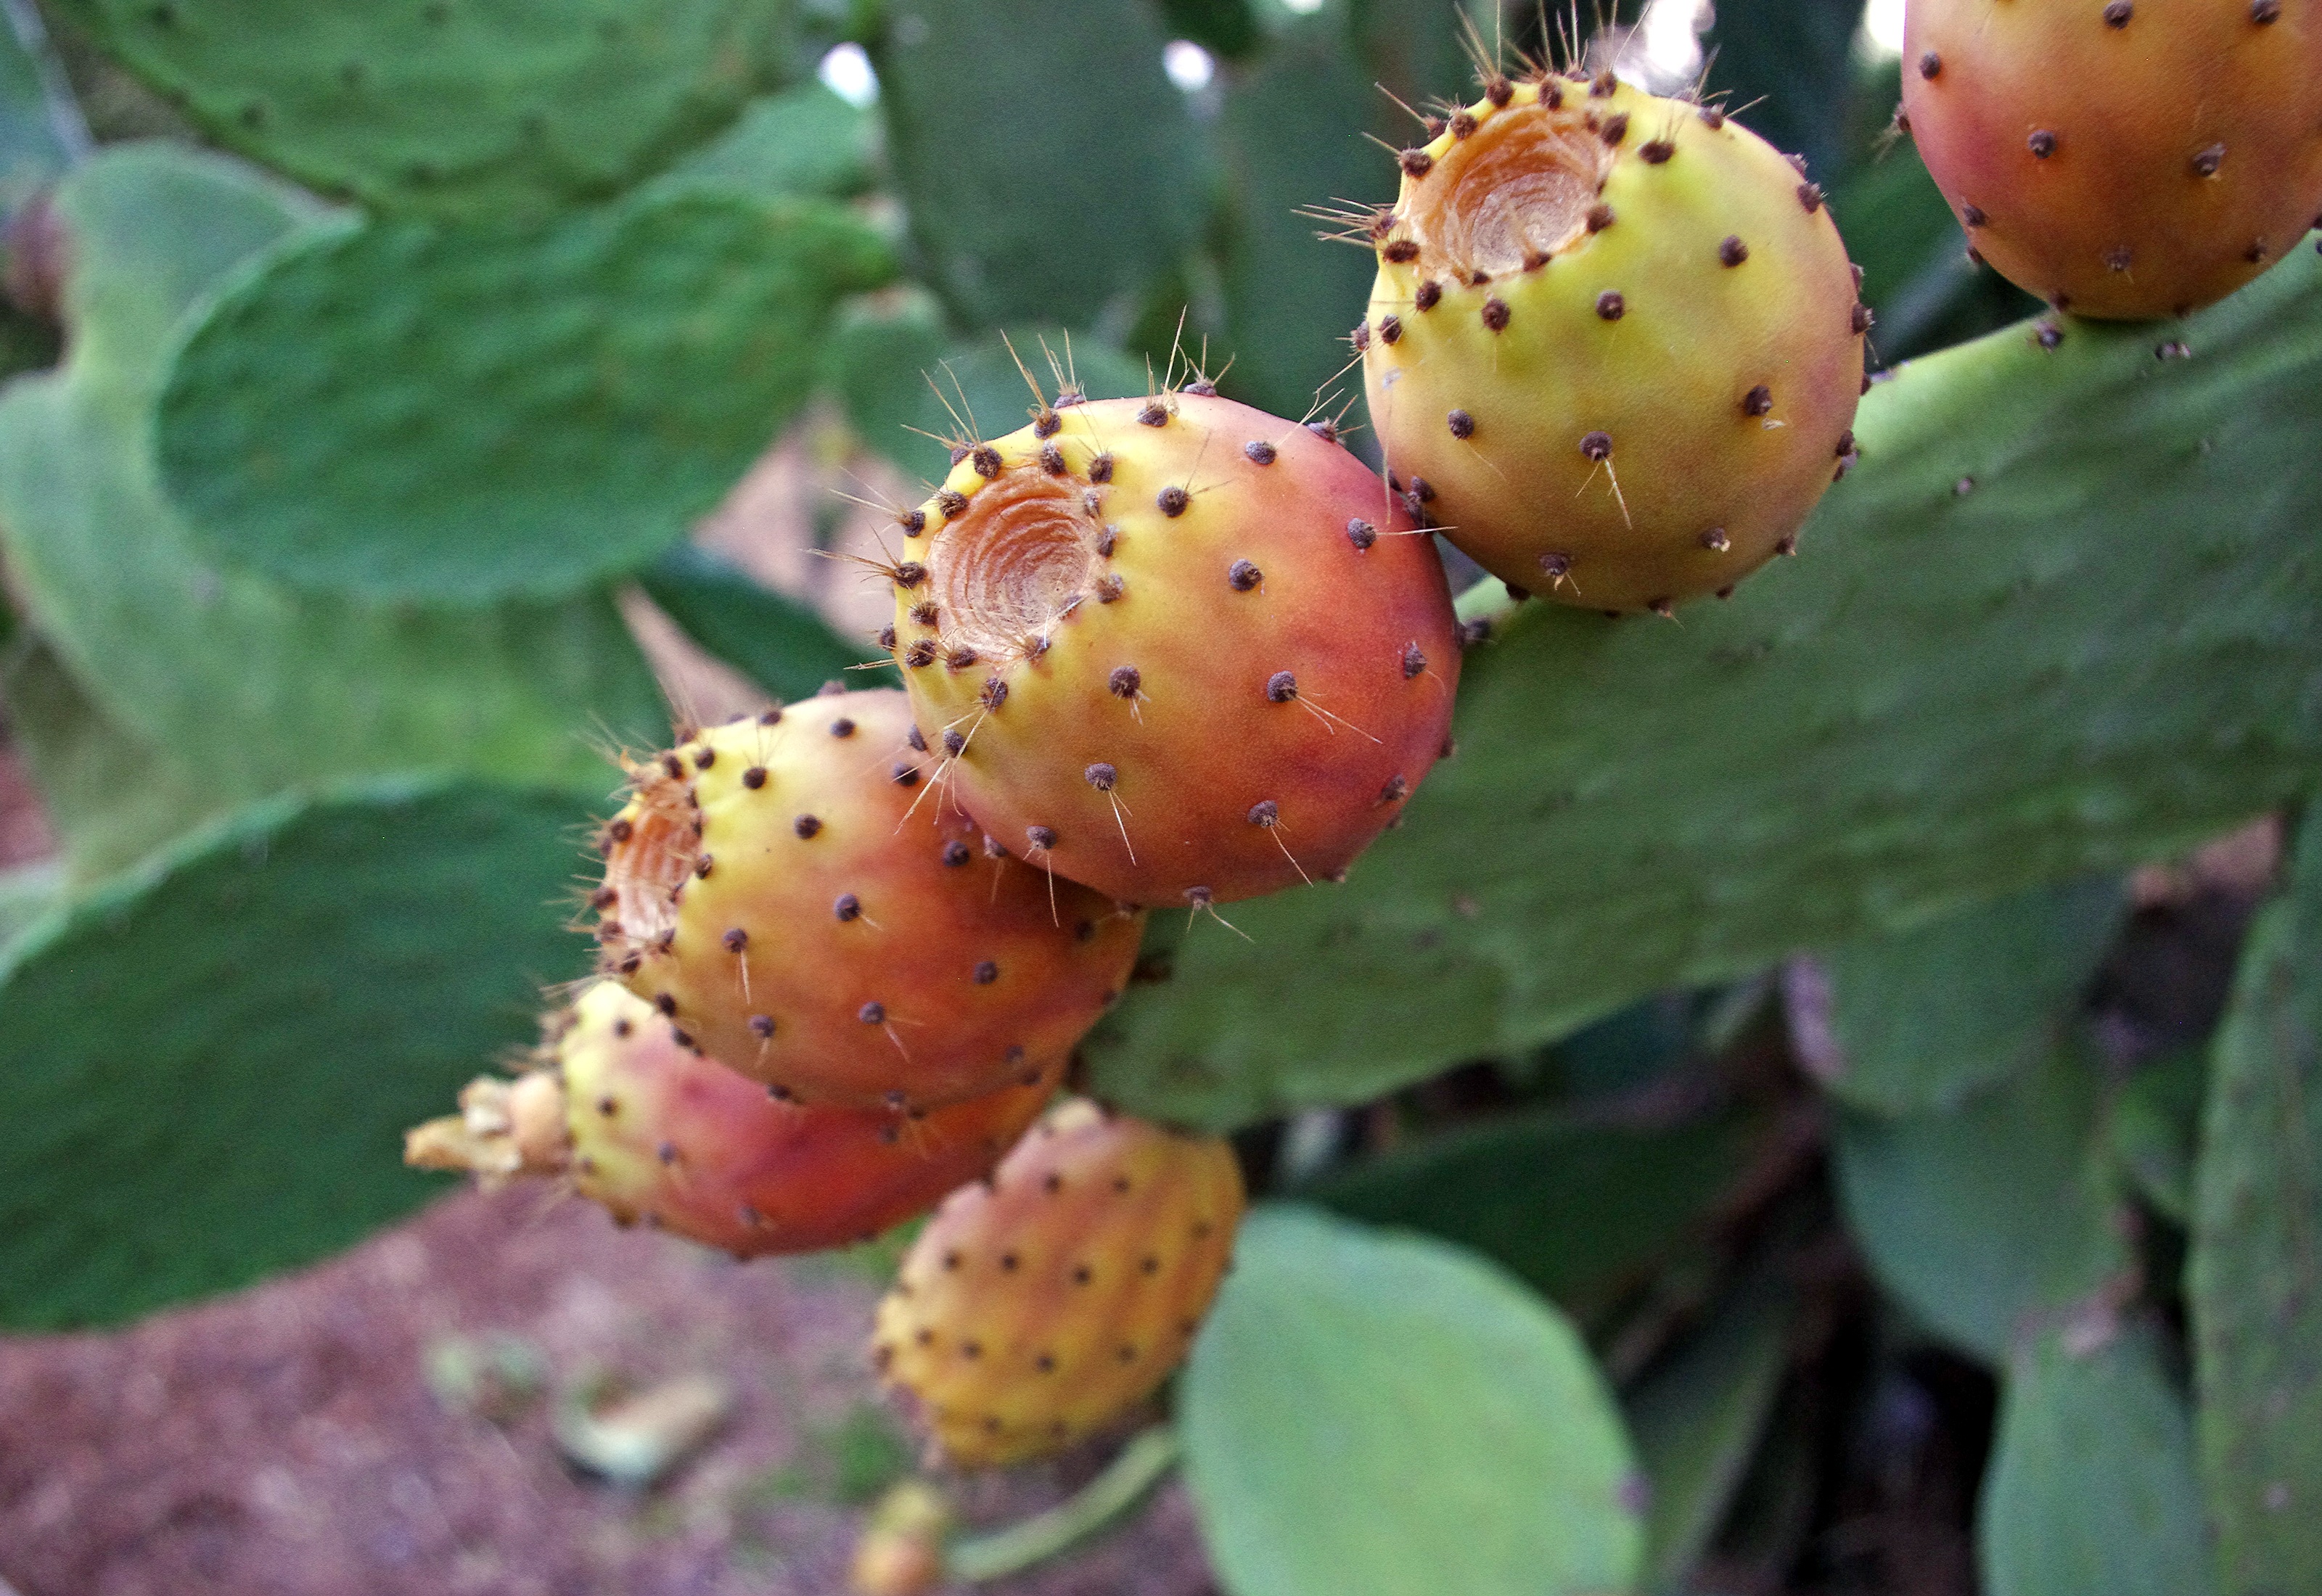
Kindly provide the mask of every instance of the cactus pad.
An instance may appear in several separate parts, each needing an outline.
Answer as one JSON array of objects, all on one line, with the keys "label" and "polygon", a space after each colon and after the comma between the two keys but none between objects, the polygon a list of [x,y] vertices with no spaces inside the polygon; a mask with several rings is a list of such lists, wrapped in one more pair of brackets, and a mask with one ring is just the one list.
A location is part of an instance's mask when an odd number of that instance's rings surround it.
[{"label": "cactus pad", "polygon": [[1191,1137],[1074,1100],[1057,1107],[1006,1157],[987,1184],[969,1185],[948,1198],[914,1245],[878,1315],[873,1356],[888,1381],[909,1392],[944,1454],[964,1466],[996,1466],[1052,1453],[1118,1420],[1153,1391],[1184,1356],[1226,1269],[1244,1198],[1233,1150],[1220,1139]]},{"label": "cactus pad", "polygon": [[240,260],[279,239],[309,214],[294,197],[221,157],[150,145],[113,148],[85,163],[56,191],[55,210],[73,247],[65,299],[72,348],[64,370],[16,382],[0,400],[0,512],[14,585],[69,668],[105,714],[203,772],[206,786],[248,797],[323,777],[411,768],[464,769],[523,780],[593,780],[598,768],[582,738],[591,723],[642,730],[661,717],[659,693],[610,603],[599,596],[458,617],[304,597],[249,570],[214,569],[160,493],[145,443],[151,397],[178,317]]},{"label": "cactus pad", "polygon": [[562,595],[648,561],[726,492],[812,390],[827,315],[840,293],[876,286],[893,268],[879,238],[837,206],[812,199],[764,199],[690,184],[540,228],[387,221],[307,234],[229,288],[190,331],[170,372],[155,426],[168,488],[214,557],[317,590],[455,607]]},{"label": "cactus pad", "polygon": [[594,897],[605,968],[673,1018],[685,1040],[744,1073],[811,1100],[868,1107],[925,1107],[959,1100],[1015,1082],[1056,1084],[1067,1053],[1127,981],[1142,917],[994,849],[933,782],[937,756],[916,745],[904,695],[888,689],[824,696],[704,732],[631,769],[634,796],[602,833],[606,882]]},{"label": "cactus pad", "polygon": [[952,753],[940,774],[964,806],[1026,859],[1134,903],[1197,907],[1271,891],[1341,871],[1395,815],[1439,755],[1460,668],[1453,616],[1439,561],[1355,456],[1304,427],[1202,392],[1095,401],[1041,412],[1031,426],[964,452],[937,496],[905,515],[893,646],[923,730]]},{"label": "cactus pad", "polygon": [[726,126],[773,68],[779,0],[574,0],[551,6],[472,4],[461,0],[65,0],[62,10],[94,28],[107,50],[221,142],[290,173],[321,192],[356,197],[381,211],[475,215],[535,213],[616,193]]},{"label": "cactus pad", "polygon": [[1609,71],[1594,80],[1546,74],[1518,86],[1498,78],[1432,141],[1404,153],[1399,200],[1367,224],[1380,262],[1367,320],[1356,329],[1371,414],[1393,477],[1453,543],[1496,576],[1559,602],[1625,612],[1724,590],[1777,553],[1793,551],[1797,526],[1851,456],[1868,317],[1821,192],[1776,150],[1714,108],[1653,96],[1619,83]]}]

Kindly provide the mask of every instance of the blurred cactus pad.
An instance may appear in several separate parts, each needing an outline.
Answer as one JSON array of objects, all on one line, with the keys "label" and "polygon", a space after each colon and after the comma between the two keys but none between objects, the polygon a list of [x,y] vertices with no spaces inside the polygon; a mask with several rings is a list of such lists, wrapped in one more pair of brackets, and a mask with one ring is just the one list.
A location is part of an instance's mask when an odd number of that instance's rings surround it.
[{"label": "blurred cactus pad", "polygon": [[[1894,117],[1902,62],[1855,3],[1792,0],[1601,9],[1588,25],[1465,0],[10,0],[0,11],[0,713],[37,844],[0,855],[0,1330],[104,1327],[324,1259],[449,1189],[398,1163],[400,1134],[533,1034],[543,993],[590,968],[571,919],[626,750],[662,747],[672,717],[894,680],[854,579],[948,467],[947,439],[1015,431],[1042,388],[1143,396],[1199,367],[1225,396],[1299,420],[1328,415],[1378,465],[1347,365],[1375,266],[1303,213],[1389,202],[1421,114],[1475,98],[1476,50],[1550,53],[1673,93],[1691,80],[1812,169],[1877,312],[1851,467],[1778,561],[1724,600],[1625,620],[1530,601],[1449,557],[1468,637],[1450,752],[1346,880],[1151,923],[1134,979],[1082,1048],[1085,1090],[1138,1116],[1235,1135],[1254,1197],[1242,1249],[1170,1406],[1195,1518],[1230,1596],[1560,1596],[1836,1589],[1827,1546],[1848,1448],[1933,1358],[1988,1391],[1955,1518],[1988,1596],[2279,1596],[2322,1589],[2322,839],[2297,813],[2322,776],[2322,264],[2310,236],[2237,295],[2165,324],[2095,324],[2044,310],[1979,266]],[[2270,816],[2280,856],[2242,881],[2208,1005],[2149,1026],[2101,1008],[2158,914],[2154,867]]]}]

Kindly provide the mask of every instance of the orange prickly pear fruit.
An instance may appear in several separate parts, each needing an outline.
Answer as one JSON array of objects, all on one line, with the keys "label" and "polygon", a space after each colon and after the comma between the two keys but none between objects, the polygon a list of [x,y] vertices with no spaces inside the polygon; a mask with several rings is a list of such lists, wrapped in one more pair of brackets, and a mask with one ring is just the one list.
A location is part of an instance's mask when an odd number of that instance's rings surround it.
[{"label": "orange prickly pear fruit", "polygon": [[1394,484],[1458,547],[1511,586],[1565,603],[1626,613],[1728,588],[1777,553],[1792,552],[1798,526],[1855,452],[1851,423],[1863,384],[1868,310],[1822,194],[1796,164],[1714,107],[1651,96],[1605,73],[1593,78],[1540,71],[1520,84],[1497,76],[1426,145],[1403,151],[1399,198],[1367,223],[1379,265],[1367,315],[1352,335],[1364,364],[1368,407]]},{"label": "orange prickly pear fruit", "polygon": [[1220,1138],[1185,1135],[1073,1099],[1054,1109],[1001,1163],[988,1182],[965,1186],[947,1199],[914,1244],[877,1316],[873,1356],[888,1382],[907,1391],[941,1452],[964,1466],[997,1466],[1054,1452],[1114,1422],[1141,1402],[1182,1360],[1225,1272],[1245,1196],[1231,1147]]},{"label": "orange prickly pear fruit", "polygon": [[947,1191],[986,1172],[1037,1115],[1052,1090],[1055,1074],[919,1114],[777,1101],[760,1085],[677,1043],[668,1021],[614,982],[599,982],[552,1022],[542,1068],[510,1081],[481,1077],[461,1094],[462,1114],[418,1126],[407,1136],[407,1162],[424,1167],[472,1171],[489,1182],[526,1176],[562,1178],[626,1223],[640,1219],[744,1257],[810,1251],[856,1242],[928,1208]]},{"label": "orange prickly pear fruit", "polygon": [[892,646],[922,730],[947,758],[941,779],[1001,843],[1030,862],[1130,903],[1199,907],[1261,894],[1339,873],[1394,819],[1444,747],[1459,668],[1457,621],[1435,548],[1326,424],[1304,426],[1228,400],[1202,382],[1153,399],[1061,400],[1013,434],[964,449],[938,493],[901,516],[906,557],[891,572],[898,599]]},{"label": "orange prickly pear fruit", "polygon": [[959,1101],[1045,1074],[1047,1081],[1126,981],[1141,936],[1141,916],[996,848],[928,779],[937,764],[914,729],[904,693],[890,689],[829,695],[701,732],[669,752],[631,765],[632,798],[601,834],[606,878],[594,898],[604,969],[675,1022],[681,1036],[726,1065],[808,1101],[869,1108],[923,1108]]},{"label": "orange prickly pear fruit", "polygon": [[1903,114],[1908,132],[1979,256],[2014,283],[2080,316],[2137,320],[2181,314],[2227,296],[2291,251],[2322,212],[2322,4],[2315,0],[2114,0],[2071,5],[2035,0],[1911,0],[1906,11]]}]

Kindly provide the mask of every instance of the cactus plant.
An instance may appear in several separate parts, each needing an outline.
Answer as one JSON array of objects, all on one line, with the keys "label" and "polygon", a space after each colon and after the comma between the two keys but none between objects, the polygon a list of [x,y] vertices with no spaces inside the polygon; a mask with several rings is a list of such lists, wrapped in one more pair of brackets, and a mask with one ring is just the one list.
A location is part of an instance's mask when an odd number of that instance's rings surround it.
[{"label": "cactus plant", "polygon": [[[820,1241],[903,1210],[858,1197],[913,1137],[986,1113],[1028,1114],[1056,1076],[1256,1199],[1232,1270],[1173,1383],[1175,1341],[1068,1409],[995,1357],[920,1366],[913,1317],[965,1281],[941,1267],[1054,1237],[1033,1194],[970,1184],[920,1243],[885,1317],[891,1374],[1002,1419],[1000,1452],[1098,1430],[1122,1401],[1155,1423],[1109,1462],[1106,1438],[1059,1464],[1074,1498],[1028,1523],[944,1545],[949,1517],[921,1512],[886,1578],[992,1577],[1070,1546],[1181,1462],[1211,1573],[1230,1596],[1881,1587],[1862,1525],[1899,1523],[1973,1550],[1980,1585],[2046,1596],[2321,1587],[2312,1122],[2314,827],[2300,827],[2286,885],[2270,865],[2148,867],[2262,813],[2296,808],[2322,769],[2308,0],[2089,7],[1912,0],[1907,55],[1840,0],[1726,0],[1692,38],[1680,5],[1546,19],[1488,1],[281,5],[265,0],[22,0],[0,42],[0,667],[6,768],[35,788],[46,826],[0,827],[0,1324],[99,1327],[324,1257],[445,1188],[397,1162],[397,1137],[518,1038],[580,940],[557,924],[616,798],[601,750],[652,747],[679,701],[751,717],[704,734],[681,713],[681,771],[708,817],[708,876],[654,877],[679,920],[743,883],[765,913],[680,930],[679,1028],[709,1053],[736,1050],[699,1019],[749,967],[751,993],[934,973],[947,1022],[1010,990],[1015,953],[979,985],[959,926],[1010,919],[1011,946],[1058,952],[1059,990],[1033,993],[1042,1079],[1009,1087],[1007,1042],[967,1027],[983,1079],[913,1080],[863,991],[788,1081],[821,1064],[853,1105],[793,1108],[650,1026],[683,1134],[613,1143],[576,1183],[755,1251],[719,1166]],[[1159,471],[1088,600],[984,702],[991,671],[914,664],[908,589],[889,653],[845,584],[756,585],[762,537],[863,556],[884,602],[992,482],[1102,422],[1125,503],[1135,470]],[[891,717],[892,746],[812,778],[868,817],[847,842],[866,880],[974,877],[940,935],[716,840],[754,767],[728,757],[854,699],[810,697],[851,666]],[[1556,87],[1610,169],[1569,248],[1486,284],[1393,259],[1426,197]],[[1161,725],[1161,694],[1116,700],[1074,646],[1141,611],[1144,638],[1189,674],[1242,669],[1248,614],[1317,616],[1283,780],[1363,818],[1307,852],[1308,821],[1244,779],[1265,760],[1262,713]],[[1522,541],[1613,507],[1690,515],[1723,482],[1760,490],[1675,576],[1596,587]],[[1668,466],[1703,387],[1792,340],[1813,402],[1749,443],[1797,445],[1795,478],[1736,467],[1732,436]],[[1331,462],[1335,588],[1211,543],[1214,530],[1296,546],[1298,527],[1211,515],[1294,453]],[[2117,158],[2153,141],[2181,170],[2139,195],[2125,270],[2103,259],[2082,118],[2134,89]],[[1391,734],[1322,685],[1410,606],[1434,695]],[[1236,836],[1205,875],[1101,881],[1072,853],[1209,807]],[[1604,460],[1495,453],[1510,417],[1619,401]],[[2087,320],[2178,243],[2214,269],[2159,309],[2235,291],[2163,326]],[[836,1115],[879,1150],[795,1187],[771,1170],[802,1117]],[[1772,564],[1726,602],[1611,621],[1755,558],[1796,529],[1807,557]],[[2235,956],[2241,912],[2271,889],[2223,1021],[2165,980]],[[1284,416],[1274,462],[1202,452],[1195,422]],[[1488,538],[1486,460],[1556,503]],[[1186,907],[1245,889],[1227,929],[1202,914],[1104,920],[1116,893]],[[2267,259],[2223,262],[2194,203],[2235,208]],[[1078,745],[1070,714],[1129,712],[1129,759]],[[1015,354],[1048,382],[1043,342],[1089,403],[1027,405]],[[788,514],[801,472],[885,509]],[[1062,776],[1075,818],[1018,812],[1007,787]],[[2040,203],[2040,234],[1970,187],[2002,178]],[[2169,65],[2223,26],[2245,71]],[[1403,493],[1518,588],[1416,532]],[[913,1203],[990,1152],[910,1163]],[[1024,1310],[946,1300],[948,1327],[1030,1323]],[[773,444],[704,546],[688,526]],[[1364,851],[1388,773],[1422,786]],[[481,1162],[506,1164],[489,1098],[468,1124]],[[1353,248],[1312,236],[1317,209],[1364,223]],[[1979,152],[1984,114],[2047,118]],[[1173,587],[1172,560],[1211,561],[1212,588]],[[1135,786],[1147,754],[1182,777],[1165,795]]]}]

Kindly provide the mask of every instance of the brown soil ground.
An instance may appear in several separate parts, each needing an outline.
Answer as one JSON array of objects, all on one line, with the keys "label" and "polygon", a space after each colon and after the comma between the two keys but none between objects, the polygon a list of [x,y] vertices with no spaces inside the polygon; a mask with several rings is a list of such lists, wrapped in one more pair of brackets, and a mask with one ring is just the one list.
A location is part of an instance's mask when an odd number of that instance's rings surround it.
[{"label": "brown soil ground", "polygon": [[[877,1289],[869,1268],[825,1262],[737,1264],[669,1236],[617,1230],[595,1208],[524,1189],[448,1197],[413,1222],[308,1272],[116,1333],[0,1341],[0,1577],[23,1596],[823,1596],[841,1592],[864,1496],[906,1457],[881,1408],[862,1351]],[[430,1353],[497,1333],[515,1336],[542,1354],[553,1388],[607,1373],[637,1384],[707,1373],[732,1382],[736,1404],[727,1427],[655,1490],[636,1496],[576,1474],[561,1461],[542,1399],[491,1419],[431,1391]],[[988,1590],[1040,1596],[1199,1596],[1211,1588],[1182,1490],[1172,1483],[1127,1525],[1056,1564]],[[1056,1500],[1103,1461],[1102,1446],[1047,1467],[947,1482],[971,1520],[1001,1523]]]}]

